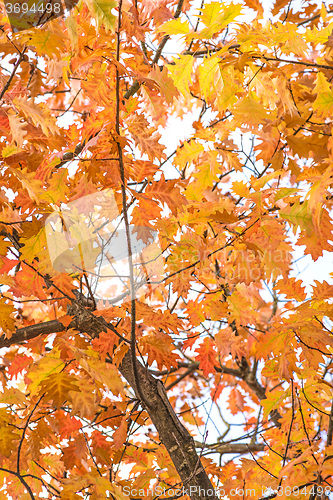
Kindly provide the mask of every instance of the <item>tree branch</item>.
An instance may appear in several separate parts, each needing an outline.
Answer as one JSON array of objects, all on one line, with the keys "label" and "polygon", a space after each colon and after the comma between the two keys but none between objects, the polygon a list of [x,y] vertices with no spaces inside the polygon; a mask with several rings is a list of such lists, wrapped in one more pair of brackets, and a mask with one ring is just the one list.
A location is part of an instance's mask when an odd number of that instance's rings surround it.
[{"label": "tree branch", "polygon": [[16,71],[17,71],[27,49],[27,47],[25,47],[22,52],[21,52],[17,61],[13,69],[11,74],[8,79],[1,92],[0,93],[0,100],[2,99],[4,95],[7,91],[15,75]]},{"label": "tree branch", "polygon": [[[201,463],[192,437],[180,421],[168,400],[164,386],[161,381],[152,376],[136,358],[136,368],[137,376],[144,402],[143,404],[159,434],[161,440],[167,450],[184,485],[192,486],[194,492],[191,496],[192,500],[217,500],[217,496],[207,495],[214,489]],[[18,329],[10,339],[0,339],[0,347],[9,347],[41,335],[45,335],[66,330],[60,321],[54,320],[49,322],[30,326],[22,329]],[[110,327],[103,317],[96,317],[88,311],[83,309],[74,319],[75,328],[88,334],[93,338],[97,338],[101,332]],[[132,362],[131,348],[128,349],[118,370],[135,391],[135,379]],[[74,305],[78,305],[73,301]]]},{"label": "tree branch", "polygon": [[47,322],[28,326],[23,328],[17,329],[15,333],[9,338],[0,337],[0,348],[8,348],[14,345],[20,344],[26,341],[30,340],[39,336],[40,335],[47,335],[64,331],[65,329],[64,325],[60,321],[56,320],[52,320]]},{"label": "tree branch", "polygon": [[[165,35],[159,45],[159,46],[151,63],[151,66],[154,66],[158,61],[166,44],[170,37],[169,35]],[[124,95],[124,99],[128,99],[136,93],[139,89],[141,85],[138,81],[139,80],[136,80]],[[174,16],[174,20],[180,16],[184,0],[179,0],[176,11]]]},{"label": "tree branch", "polygon": [[205,449],[209,449],[220,454],[244,454],[252,452],[259,452],[264,450],[266,446],[265,444],[237,443],[220,443],[208,444],[195,441],[195,445],[199,448]]}]

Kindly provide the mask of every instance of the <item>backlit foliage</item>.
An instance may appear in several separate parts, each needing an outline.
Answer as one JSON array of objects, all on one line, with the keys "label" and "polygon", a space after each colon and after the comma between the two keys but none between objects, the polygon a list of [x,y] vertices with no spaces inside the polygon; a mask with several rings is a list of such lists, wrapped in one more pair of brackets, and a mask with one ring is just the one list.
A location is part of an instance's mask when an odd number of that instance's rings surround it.
[{"label": "backlit foliage", "polygon": [[[197,487],[196,470],[186,476],[181,463],[191,455],[211,486],[222,489],[228,498],[262,498],[266,492],[285,498],[316,499],[331,491],[333,469],[332,276],[305,289],[302,274],[296,275],[295,248],[316,261],[324,255],[328,263],[332,251],[333,117],[333,10],[315,1],[276,0],[269,10],[266,0],[196,2],[188,0],[81,0],[69,14],[37,27],[14,32],[1,6],[0,63],[0,291],[1,362],[0,423],[0,498],[30,500],[41,498],[68,500],[116,498],[148,498],[147,489],[166,488],[160,498],[167,498],[169,489]],[[116,290],[112,280],[93,266],[102,249],[94,247],[75,225],[63,228],[64,235],[85,242],[75,270],[69,268],[71,249],[53,266],[46,231],[47,219],[70,205],[69,217],[90,216],[88,199],[102,199],[97,213],[102,226],[115,217],[104,200],[111,191],[122,227],[136,226],[138,240],[147,245],[151,230],[156,236],[155,252],[148,255],[152,264],[141,294],[134,286],[135,268]],[[164,383],[173,413],[159,381],[149,393],[149,373]],[[197,455],[187,447],[183,424],[193,437]],[[166,138],[170,130],[180,138],[173,150]],[[168,418],[161,422],[158,412],[163,405]],[[207,495],[193,491],[190,498],[213,498]],[[156,248],[162,252],[164,266],[161,270]],[[52,240],[56,253],[60,240]]]}]

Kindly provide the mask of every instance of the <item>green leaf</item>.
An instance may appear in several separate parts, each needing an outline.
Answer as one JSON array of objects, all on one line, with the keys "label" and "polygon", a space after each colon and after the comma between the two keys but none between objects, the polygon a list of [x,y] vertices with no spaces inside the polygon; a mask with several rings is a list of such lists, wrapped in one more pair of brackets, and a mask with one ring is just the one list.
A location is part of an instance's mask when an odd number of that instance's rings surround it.
[{"label": "green leaf", "polygon": [[117,2],[113,0],[86,0],[88,8],[92,14],[95,18],[97,23],[97,29],[103,24],[107,33],[109,31],[113,32],[115,31],[117,18],[111,11],[117,7]]},{"label": "green leaf", "polygon": [[298,201],[293,204],[285,209],[280,211],[280,216],[292,224],[296,230],[298,226],[301,230],[305,230],[309,236],[314,231],[313,227],[312,218],[311,214],[308,209],[308,202],[306,201],[301,203]]}]

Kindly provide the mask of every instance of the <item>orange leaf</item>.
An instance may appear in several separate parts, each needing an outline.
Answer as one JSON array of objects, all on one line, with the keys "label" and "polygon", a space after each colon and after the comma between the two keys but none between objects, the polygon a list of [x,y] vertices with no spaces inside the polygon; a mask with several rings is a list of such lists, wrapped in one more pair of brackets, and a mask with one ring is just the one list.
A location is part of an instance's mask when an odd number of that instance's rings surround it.
[{"label": "orange leaf", "polygon": [[128,425],[127,418],[124,418],[121,423],[119,427],[117,428],[113,434],[113,445],[115,449],[116,450],[120,449],[123,445],[124,444],[127,437]]},{"label": "orange leaf", "polygon": [[203,341],[199,347],[194,351],[198,353],[196,358],[200,363],[199,368],[203,370],[203,373],[205,377],[214,372],[214,366],[216,362],[216,353],[214,348],[215,346],[213,342],[209,337],[205,337]]}]

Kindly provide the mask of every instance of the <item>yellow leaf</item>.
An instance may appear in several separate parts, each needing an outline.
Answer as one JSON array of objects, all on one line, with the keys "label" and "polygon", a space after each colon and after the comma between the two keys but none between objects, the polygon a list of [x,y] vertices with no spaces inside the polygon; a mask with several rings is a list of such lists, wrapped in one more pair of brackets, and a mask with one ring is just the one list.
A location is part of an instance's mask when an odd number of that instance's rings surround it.
[{"label": "yellow leaf", "polygon": [[198,142],[194,140],[189,141],[191,142],[185,142],[183,147],[178,149],[177,153],[174,160],[175,165],[176,165],[183,169],[188,162],[190,164],[197,161],[200,156],[204,151],[204,147]]},{"label": "yellow leaf", "polygon": [[283,46],[283,54],[294,54],[298,56],[303,57],[306,52],[308,48],[304,40],[302,35],[299,31],[297,24],[293,23],[287,22],[283,24],[282,22],[277,22],[271,32],[271,45],[280,44]]},{"label": "yellow leaf", "polygon": [[228,5],[226,5],[222,2],[214,1],[209,3],[205,4],[201,11],[200,20],[205,24],[206,28],[202,29],[196,37],[199,38],[211,38],[217,33],[222,30],[230,23],[240,14],[242,8],[241,4],[235,4],[231,3]]},{"label": "yellow leaf", "polygon": [[[12,316],[12,315],[15,311],[15,309],[12,304],[7,304],[5,299],[1,297],[0,302],[0,326],[2,330],[6,333],[9,333],[14,331],[15,327],[15,320]],[[8,336],[7,334],[7,338],[9,338]]]},{"label": "yellow leaf", "polygon": [[322,24],[319,28],[315,26],[310,29],[308,28],[305,34],[304,33],[304,37],[307,43],[308,42],[318,44],[325,44],[330,38],[332,34],[333,26],[333,22],[329,23],[324,27]]},{"label": "yellow leaf", "polygon": [[40,256],[44,252],[46,248],[46,243],[45,228],[43,228],[36,234],[29,238],[21,239],[24,244],[21,248],[22,258],[29,263],[32,263],[36,256]]},{"label": "yellow leaf", "polygon": [[185,35],[189,33],[189,25],[187,21],[183,21],[179,18],[175,19],[173,19],[165,23],[155,31],[160,32],[170,35]]},{"label": "yellow leaf", "polygon": [[80,359],[80,364],[92,378],[105,385],[113,394],[118,395],[124,393],[124,387],[118,371],[116,367],[112,364],[107,363],[91,356],[96,356],[97,352],[90,352],[91,355],[85,359],[85,358]]},{"label": "yellow leaf", "polygon": [[89,418],[93,417],[96,413],[98,409],[99,405],[99,398],[97,392],[96,385],[86,380],[78,380],[76,383],[78,389],[70,393],[69,395],[72,405],[72,415],[77,415],[83,418]]},{"label": "yellow leaf", "polygon": [[46,26],[25,30],[19,34],[20,43],[26,44],[33,47],[34,51],[36,51],[38,55],[43,57],[48,56],[52,59],[54,55],[57,59],[65,48],[65,39],[61,23],[57,20],[53,21],[49,21]]},{"label": "yellow leaf", "polygon": [[18,405],[22,405],[26,403],[26,395],[18,389],[12,387],[9,389],[5,387],[3,393],[0,392],[0,403],[2,404],[6,404],[10,405],[13,404]]},{"label": "yellow leaf", "polygon": [[75,19],[74,15],[69,15],[71,16],[66,17],[65,22],[71,42],[73,52],[76,48],[78,43],[78,31],[76,17]]},{"label": "yellow leaf", "polygon": [[189,84],[192,80],[192,71],[194,59],[191,55],[180,55],[179,59],[173,58],[175,65],[169,65],[168,68],[174,83],[177,89],[185,96],[189,93]]},{"label": "yellow leaf", "polygon": [[21,182],[23,188],[27,190],[30,198],[38,204],[40,198],[44,192],[41,181],[35,178],[36,175],[35,172],[30,172],[25,168],[20,169],[9,167],[9,169],[14,176]]},{"label": "yellow leaf", "polygon": [[38,361],[33,364],[30,368],[25,379],[29,389],[31,396],[35,395],[39,391],[40,385],[49,375],[59,372],[65,367],[65,363],[59,358],[59,351],[54,348],[49,354],[43,357]]},{"label": "yellow leaf", "polygon": [[52,400],[54,405],[59,409],[65,401],[70,398],[69,392],[76,391],[80,390],[77,384],[76,378],[72,375],[67,374],[67,373],[63,371],[59,373],[54,373],[49,375],[41,382],[39,391],[41,395],[43,393],[46,400]]},{"label": "yellow leaf", "polygon": [[253,188],[257,191],[262,189],[265,185],[265,184],[271,180],[284,174],[284,171],[282,170],[278,170],[273,172],[272,172],[258,179],[253,182]]},{"label": "yellow leaf", "polygon": [[332,116],[333,104],[333,92],[331,86],[322,72],[317,72],[316,84],[314,90],[317,95],[317,97],[313,104],[313,108],[317,113],[319,117],[326,118]]},{"label": "yellow leaf", "polygon": [[300,227],[301,230],[305,229],[308,235],[312,234],[314,229],[313,227],[312,218],[311,214],[308,208],[308,201],[301,203],[297,200],[295,203],[287,207],[279,212],[280,217],[283,218],[289,222],[294,226],[296,231],[297,227]]},{"label": "yellow leaf", "polygon": [[234,181],[232,185],[232,189],[235,194],[242,197],[246,197],[249,196],[250,192],[250,191],[247,185],[242,181]]},{"label": "yellow leaf", "polygon": [[264,107],[258,102],[253,94],[249,92],[249,95],[240,100],[236,105],[233,110],[234,116],[242,122],[246,122],[251,125],[256,125],[261,124],[264,120],[269,118],[269,115]]},{"label": "yellow leaf", "polygon": [[15,154],[20,152],[20,148],[17,146],[13,144],[14,145],[9,145],[4,147],[1,152],[1,156],[4,158],[7,158]]},{"label": "yellow leaf", "polygon": [[117,2],[113,0],[87,0],[87,5],[90,11],[95,17],[97,24],[97,29],[103,24],[107,33],[109,31],[114,32],[116,25],[117,17],[110,11],[117,7]]},{"label": "yellow leaf", "polygon": [[172,78],[168,74],[167,68],[164,66],[161,71],[156,64],[147,76],[153,80],[157,83],[159,89],[168,104],[172,104],[174,98],[178,96],[179,93],[173,82]]},{"label": "yellow leaf", "polygon": [[205,189],[211,186],[218,180],[218,176],[221,172],[221,165],[217,162],[212,162],[206,161],[200,164],[200,169],[193,173],[193,177],[197,179],[199,189]]},{"label": "yellow leaf", "polygon": [[225,68],[220,66],[220,71],[223,82],[223,87],[216,97],[216,102],[219,112],[223,113],[226,109],[230,109],[234,105],[237,100],[236,93],[241,90],[239,86],[235,83],[234,69],[230,67]]},{"label": "yellow leaf", "polygon": [[222,3],[217,1],[214,1],[209,3],[205,4],[201,12],[200,18],[203,23],[208,27],[212,26],[212,24],[215,24],[218,17],[223,7]]},{"label": "yellow leaf", "polygon": [[209,58],[205,58],[203,62],[199,67],[199,81],[201,89],[206,101],[211,101],[213,95],[214,95],[217,83],[220,78],[222,83],[221,75],[219,71],[220,53]]},{"label": "yellow leaf", "polygon": [[[17,446],[13,444],[13,441],[18,440],[20,439],[20,435],[14,432],[13,428],[11,428],[9,424],[5,424],[0,426],[0,454],[3,456],[8,458],[16,447]],[[0,412],[0,418],[3,416]]]}]

